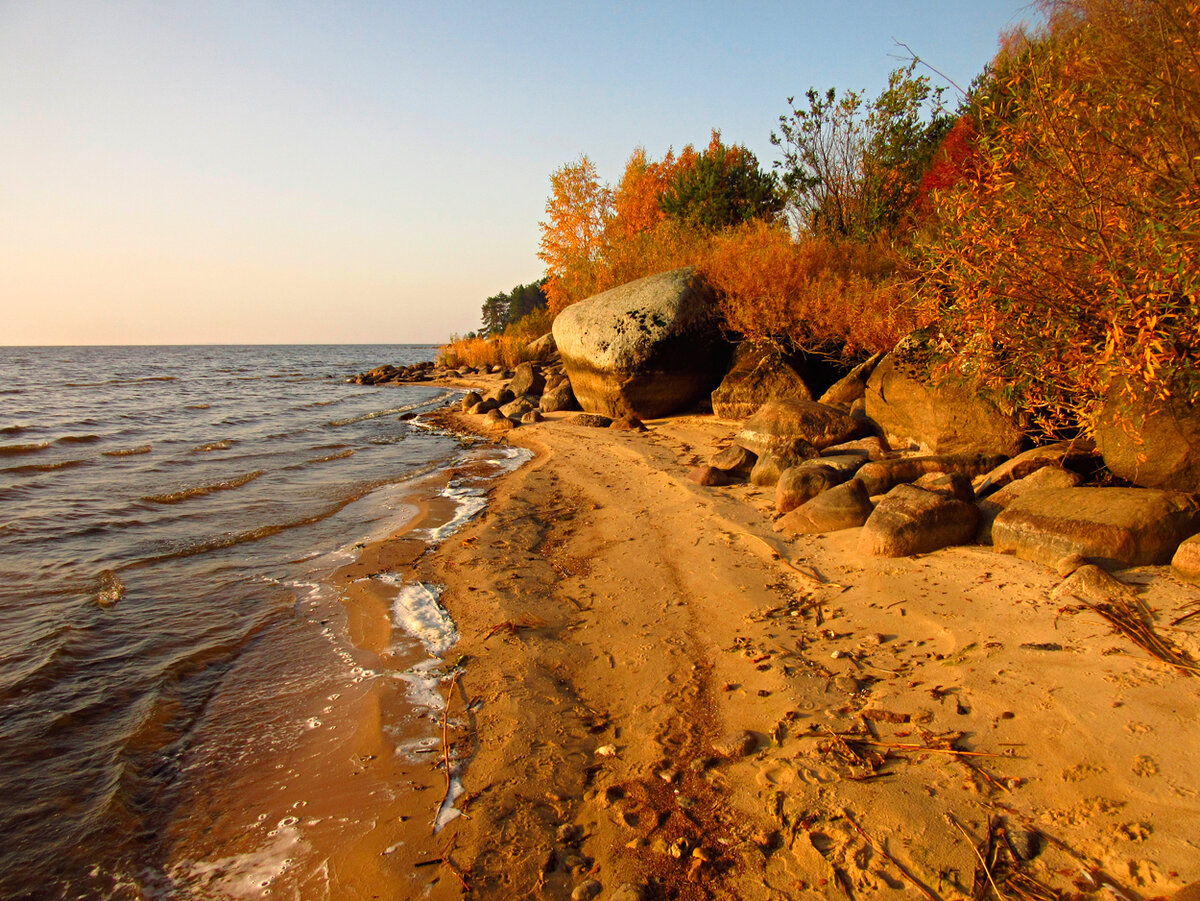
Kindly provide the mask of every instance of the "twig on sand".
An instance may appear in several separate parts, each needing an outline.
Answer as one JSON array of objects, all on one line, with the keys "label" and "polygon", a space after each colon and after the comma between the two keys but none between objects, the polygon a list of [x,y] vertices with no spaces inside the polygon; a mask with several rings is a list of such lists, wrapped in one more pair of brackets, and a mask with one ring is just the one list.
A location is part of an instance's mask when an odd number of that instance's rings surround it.
[{"label": "twig on sand", "polygon": [[456,671],[452,676],[443,710],[442,727],[443,763],[446,786],[442,801],[438,808],[439,814],[450,800],[453,787],[453,781],[450,757],[450,750],[448,726],[448,717],[455,690],[460,673]]},{"label": "twig on sand", "polygon": [[743,531],[741,534],[754,539],[766,548],[770,554],[771,558],[779,561],[798,574],[809,581],[819,585],[846,590],[846,586],[831,582],[822,575],[815,567],[799,566],[793,563],[767,541],[761,537],[752,533]]},{"label": "twig on sand", "polygon": [[981,867],[996,896],[1002,901],[1006,901],[1005,895],[1000,890],[993,879],[992,874],[985,859],[971,837],[952,814],[947,814],[947,819],[961,832],[978,859]]},{"label": "twig on sand", "polygon": [[934,892],[913,874],[883,846],[878,845],[855,820],[850,814],[848,810],[843,809],[843,814],[846,819],[875,852],[883,856],[919,891],[931,901],[942,901],[941,897]]}]

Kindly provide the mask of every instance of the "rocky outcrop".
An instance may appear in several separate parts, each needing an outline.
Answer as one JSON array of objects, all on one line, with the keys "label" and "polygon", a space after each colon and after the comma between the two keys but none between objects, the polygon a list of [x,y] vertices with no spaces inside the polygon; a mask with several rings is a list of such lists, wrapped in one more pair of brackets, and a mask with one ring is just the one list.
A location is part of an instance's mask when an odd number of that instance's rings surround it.
[{"label": "rocky outcrop", "polygon": [[1124,381],[1117,381],[1109,391],[1095,427],[1097,444],[1105,464],[1112,473],[1134,484],[1146,487],[1200,492],[1200,407],[1175,398],[1160,401],[1128,389]]},{"label": "rocky outcrop", "polygon": [[572,424],[579,426],[598,428],[609,428],[613,422],[612,418],[601,414],[584,412],[575,415],[568,421]]},{"label": "rocky outcrop", "polygon": [[997,516],[1018,497],[1033,491],[1076,487],[1080,484],[1082,476],[1076,473],[1051,464],[1037,469],[1020,479],[1008,483],[1004,487],[978,502],[981,516],[976,540],[984,544],[992,544],[992,527]]},{"label": "rocky outcrop", "polygon": [[569,379],[565,378],[547,387],[541,397],[539,405],[542,412],[548,412],[571,411],[579,409]]},{"label": "rocky outcrop", "polygon": [[1200,584],[1200,535],[1194,535],[1181,543],[1174,554],[1171,561],[1171,567],[1176,576],[1185,581],[1194,584]]},{"label": "rocky outcrop", "polygon": [[553,334],[575,395],[584,410],[611,416],[634,415],[645,420],[688,409],[713,390],[726,370],[731,348],[720,332],[718,309],[714,293],[689,267],[640,279],[569,306],[554,320]]},{"label": "rocky outcrop", "polygon": [[970,478],[986,473],[995,468],[1001,461],[1000,457],[990,456],[946,454],[888,459],[865,464],[858,472],[857,477],[863,480],[872,495],[884,494],[898,484],[910,483],[927,474],[934,473],[960,473]]},{"label": "rocky outcrop", "polygon": [[714,415],[722,419],[743,420],[749,418],[767,401],[779,399],[793,399],[812,400],[812,395],[801,377],[784,359],[778,347],[770,343],[764,344],[745,342],[735,352],[733,364],[718,387],[712,392],[711,399]]},{"label": "rocky outcrop", "polygon": [[531,362],[519,364],[508,387],[516,396],[529,395],[541,396],[546,387],[546,380],[541,366]]},{"label": "rocky outcrop", "polygon": [[1029,449],[1002,463],[987,474],[976,490],[976,497],[983,497],[1012,482],[1026,478],[1040,468],[1051,466],[1061,468],[1078,466],[1091,467],[1096,459],[1096,446],[1090,441],[1081,438]]},{"label": "rocky outcrop", "polygon": [[855,478],[818,495],[785,515],[775,525],[775,530],[797,534],[817,534],[862,526],[870,516],[873,506],[862,482]]},{"label": "rocky outcrop", "polygon": [[736,442],[758,454],[770,453],[780,456],[791,455],[805,457],[814,455],[812,449],[817,451],[861,436],[868,429],[863,422],[837,409],[813,401],[793,400],[768,401],[745,424],[735,437]]},{"label": "rocky outcrop", "polygon": [[868,380],[865,395],[865,414],[879,426],[892,447],[911,447],[933,454],[996,454],[1011,458],[1020,452],[1024,434],[1016,417],[1004,412],[969,388],[951,383],[936,385],[927,374],[927,357],[919,341],[910,336],[903,341],[877,365]]},{"label": "rocky outcrop", "polygon": [[802,505],[822,493],[846,481],[848,475],[818,460],[814,460],[784,470],[777,481],[775,507],[777,512],[786,513]]},{"label": "rocky outcrop", "polygon": [[1183,540],[1200,531],[1200,504],[1191,494],[1148,489],[1077,487],[1028,492],[1012,501],[996,518],[991,530],[995,550],[1051,566],[1069,554],[1077,554],[1108,568],[1168,563]]},{"label": "rocky outcrop", "polygon": [[713,455],[709,462],[712,467],[729,473],[731,477],[743,479],[748,478],[757,460],[757,455],[740,445],[733,444]]},{"label": "rocky outcrop", "polygon": [[895,486],[878,504],[864,525],[859,538],[858,551],[867,556],[895,557],[931,552],[945,547],[967,543],[972,540],[977,528],[978,510],[974,505],[936,492],[927,491],[908,484]]},{"label": "rocky outcrop", "polygon": [[876,354],[856,366],[846,375],[829,388],[819,399],[820,403],[832,406],[849,411],[856,401],[865,397],[866,387],[870,376],[883,358],[884,354]]}]

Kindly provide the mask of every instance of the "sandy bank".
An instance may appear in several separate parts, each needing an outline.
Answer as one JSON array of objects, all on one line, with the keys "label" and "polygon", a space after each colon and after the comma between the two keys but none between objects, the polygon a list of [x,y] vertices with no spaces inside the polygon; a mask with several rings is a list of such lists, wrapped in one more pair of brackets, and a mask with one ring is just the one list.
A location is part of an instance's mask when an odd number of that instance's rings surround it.
[{"label": "sandy bank", "polygon": [[[454,687],[448,733],[463,779],[462,816],[432,840],[444,862],[420,871],[432,897],[528,898],[582,897],[597,889],[600,898],[983,897],[990,876],[1005,897],[1053,897],[1043,891],[1149,898],[1200,878],[1199,683],[1156,662],[1069,599],[1049,599],[1058,577],[1038,566],[970,546],[902,560],[862,558],[854,550],[857,530],[786,542],[770,529],[770,497],[752,487],[704,489],[686,480],[686,469],[716,449],[733,429],[704,416],[663,420],[645,434],[573,427],[567,415],[510,433],[507,440],[536,450],[534,461],[497,483],[482,517],[415,565],[414,577],[440,585],[469,660]],[[1200,601],[1163,566],[1124,572],[1165,633],[1196,655],[1198,617],[1173,630],[1166,625]]]}]

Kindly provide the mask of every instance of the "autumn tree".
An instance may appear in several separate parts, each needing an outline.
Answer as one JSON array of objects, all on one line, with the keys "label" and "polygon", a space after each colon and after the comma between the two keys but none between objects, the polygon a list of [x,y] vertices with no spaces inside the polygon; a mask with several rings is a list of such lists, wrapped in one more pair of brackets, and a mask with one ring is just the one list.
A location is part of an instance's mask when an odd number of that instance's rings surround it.
[{"label": "autumn tree", "polygon": [[527,284],[519,284],[508,292],[501,292],[488,298],[482,306],[481,317],[482,323],[481,336],[485,338],[499,334],[537,310],[547,307],[547,298],[544,292],[545,278]]},{"label": "autumn tree", "polygon": [[805,95],[806,105],[798,105],[789,97],[790,114],[780,117],[780,131],[771,135],[771,142],[780,148],[781,158],[777,163],[789,214],[797,231],[865,238],[896,229],[911,208],[923,176],[941,140],[955,120],[944,113],[941,89],[933,86],[927,76],[915,74],[916,62],[890,73],[887,87],[871,102],[863,92],[809,89]]},{"label": "autumn tree", "polygon": [[1200,0],[1045,0],[1046,26],[1000,58],[973,103],[977,150],[970,158],[968,177],[932,194],[937,227],[917,247],[923,293],[939,323],[940,340],[972,376],[1036,413],[1047,430],[1088,427],[1097,402],[1115,380],[1136,391],[1200,402],[1200,17]]},{"label": "autumn tree", "polygon": [[755,219],[773,220],[782,208],[783,200],[777,189],[776,177],[761,170],[755,155],[742,145],[726,146],[720,139],[720,132],[713,130],[709,146],[688,165],[679,165],[671,176],[662,193],[660,203],[663,212],[689,228],[711,233]]},{"label": "autumn tree", "polygon": [[546,204],[547,219],[540,223],[542,235],[538,256],[546,265],[546,284],[544,289],[552,311],[556,313],[571,302],[590,295],[596,281],[595,267],[601,250],[605,224],[611,216],[612,191],[600,182],[594,163],[584,154],[575,162],[563,166],[551,175],[551,195]]}]

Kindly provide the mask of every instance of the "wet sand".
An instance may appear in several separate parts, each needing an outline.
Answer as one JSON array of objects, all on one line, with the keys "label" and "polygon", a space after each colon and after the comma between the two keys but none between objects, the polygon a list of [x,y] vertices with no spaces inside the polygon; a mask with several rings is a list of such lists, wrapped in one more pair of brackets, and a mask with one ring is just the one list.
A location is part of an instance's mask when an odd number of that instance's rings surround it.
[{"label": "wet sand", "polygon": [[[434,860],[413,882],[413,897],[600,898],[958,898],[986,891],[991,878],[1006,897],[1037,897],[1037,891],[1141,899],[1166,894],[1200,877],[1200,697],[1195,680],[1154,661],[1071,598],[1051,599],[1058,577],[1043,567],[970,546],[904,559],[862,558],[854,550],[858,530],[787,542],[770,529],[773,495],[752,487],[700,488],[685,475],[732,436],[735,426],[705,416],[653,421],[648,434],[584,428],[557,413],[549,422],[517,429],[503,440],[535,450],[535,460],[496,483],[481,517],[414,567],[416,578],[446,586],[441,599],[457,622],[465,665],[454,685],[448,740],[464,786],[460,817],[423,845]],[[1164,634],[1198,657],[1197,617],[1172,630],[1168,624],[1200,603],[1200,595],[1159,566],[1124,571]]]}]

